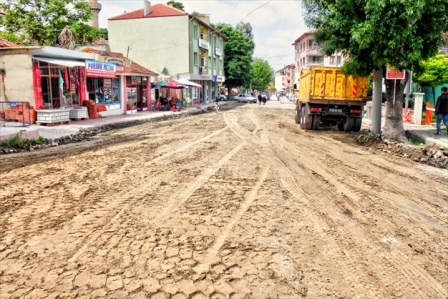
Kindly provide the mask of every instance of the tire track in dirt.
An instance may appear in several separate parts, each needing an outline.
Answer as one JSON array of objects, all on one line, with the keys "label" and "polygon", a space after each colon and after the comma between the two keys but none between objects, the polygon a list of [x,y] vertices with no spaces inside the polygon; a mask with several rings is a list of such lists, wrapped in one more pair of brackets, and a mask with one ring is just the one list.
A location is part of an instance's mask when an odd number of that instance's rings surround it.
[{"label": "tire track in dirt", "polygon": [[[403,275],[408,279],[407,283],[412,283],[418,290],[425,289],[427,293],[420,293],[421,296],[426,296],[429,294],[432,296],[446,296],[446,291],[441,284],[419,266],[415,264],[410,264],[410,261],[400,252],[392,251],[392,257],[384,256],[395,267],[394,272],[401,271]],[[379,250],[383,246],[376,238],[367,231],[359,229],[352,222],[347,232],[356,233],[354,237],[359,240],[363,240],[365,236],[369,236],[369,239],[374,240],[373,244],[375,244]],[[332,178],[331,176],[320,173],[320,177],[322,177],[325,182],[329,182],[334,186],[336,190],[342,190],[352,198],[356,196],[342,184]],[[304,152],[299,151],[292,145],[288,144],[286,148],[295,153],[297,156],[302,158],[301,160],[304,166],[309,169],[316,169],[315,165],[311,166],[307,161],[317,161],[311,157],[304,157]],[[399,281],[394,284],[396,289],[401,288],[404,281]],[[319,211],[325,210],[325,206],[316,206],[315,209]],[[380,268],[374,265],[377,270],[382,274],[388,274]],[[373,256],[379,253],[375,250],[368,253]],[[288,156],[283,153],[279,155],[284,159]],[[283,142],[278,137],[275,142]],[[414,293],[408,293],[408,296],[412,296]],[[341,234],[338,238],[345,238]],[[417,285],[413,282],[420,281]],[[314,206],[317,202],[313,202]],[[329,209],[328,213],[332,213]],[[367,242],[364,246],[368,246]],[[341,169],[340,164],[338,169]],[[292,165],[289,162],[288,165]],[[312,170],[313,173],[316,170]]]},{"label": "tire track in dirt", "polygon": [[[296,183],[294,178],[291,172],[273,151],[266,136],[263,132],[260,140],[250,134],[235,121],[235,117],[229,117],[224,119],[232,131],[234,131],[242,140],[247,142],[254,147],[254,145],[262,145],[263,147],[262,154],[257,147],[257,152],[268,161],[269,161],[279,174],[279,178],[284,186],[296,200],[298,200],[310,206],[313,199],[308,198],[307,194],[301,190]],[[368,278],[364,276],[362,271],[355,262],[351,262],[347,257],[347,248],[343,247],[345,250],[342,255],[338,255],[335,261],[338,265],[338,269],[350,269],[350,271],[346,271],[346,273],[354,273],[349,278],[351,279],[350,283],[353,287],[357,295],[363,297],[378,297],[379,294],[375,291],[375,287],[369,283]],[[317,227],[317,231],[321,234],[323,238],[327,238],[329,236],[323,233],[324,229],[320,228],[320,223],[322,220],[313,216],[311,219],[314,219],[313,223]],[[337,239],[333,238],[332,242],[333,252],[340,252],[341,248],[337,244]],[[258,121],[253,119],[254,123],[258,126]],[[340,259],[344,261],[344,263],[340,263]],[[249,112],[249,117],[251,117]]]}]

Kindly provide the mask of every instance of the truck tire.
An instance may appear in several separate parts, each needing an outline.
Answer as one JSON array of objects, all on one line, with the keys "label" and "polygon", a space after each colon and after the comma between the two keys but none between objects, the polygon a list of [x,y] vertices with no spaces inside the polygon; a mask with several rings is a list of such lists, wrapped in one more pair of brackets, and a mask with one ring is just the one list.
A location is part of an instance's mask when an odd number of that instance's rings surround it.
[{"label": "truck tire", "polygon": [[312,126],[312,117],[313,116],[309,115],[309,105],[307,104],[304,106],[302,106],[301,113],[301,118],[300,123],[301,129],[306,130],[311,130]]},{"label": "truck tire", "polygon": [[344,131],[344,124],[346,123],[337,123],[338,132],[339,131]]},{"label": "truck tire", "polygon": [[319,115],[314,115],[312,121],[312,128],[313,130],[317,130],[319,127],[321,120],[321,116]]},{"label": "truck tire", "polygon": [[352,131],[357,132],[359,132],[361,128],[362,124],[362,118],[355,118],[354,120],[354,124],[352,130]]},{"label": "truck tire", "polygon": [[300,112],[301,111],[296,108],[295,111],[295,122],[296,124],[300,124],[301,117]]},{"label": "truck tire", "polygon": [[354,126],[355,118],[351,117],[347,117],[345,122],[344,125],[344,131],[352,131],[352,130]]}]

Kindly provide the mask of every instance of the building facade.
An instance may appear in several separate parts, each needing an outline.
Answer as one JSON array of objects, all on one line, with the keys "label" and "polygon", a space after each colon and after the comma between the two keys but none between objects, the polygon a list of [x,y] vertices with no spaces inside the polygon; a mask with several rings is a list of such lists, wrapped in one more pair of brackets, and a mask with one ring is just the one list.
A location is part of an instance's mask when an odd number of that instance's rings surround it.
[{"label": "building facade", "polygon": [[202,101],[211,101],[218,93],[220,83],[225,81],[224,72],[224,43],[227,37],[214,29],[209,25],[208,16],[197,17],[165,4],[157,4],[152,6],[146,1],[145,8],[111,18],[108,23],[109,45],[111,51],[127,53],[130,59],[139,61],[143,66],[167,77],[174,79],[187,79],[196,83],[201,84],[202,88],[187,89],[183,91],[182,97],[191,99],[194,105]]},{"label": "building facade", "polygon": [[283,91],[288,95],[292,95],[295,91],[296,87],[296,68],[294,63],[292,63],[279,70],[275,72],[274,84],[277,91]]}]

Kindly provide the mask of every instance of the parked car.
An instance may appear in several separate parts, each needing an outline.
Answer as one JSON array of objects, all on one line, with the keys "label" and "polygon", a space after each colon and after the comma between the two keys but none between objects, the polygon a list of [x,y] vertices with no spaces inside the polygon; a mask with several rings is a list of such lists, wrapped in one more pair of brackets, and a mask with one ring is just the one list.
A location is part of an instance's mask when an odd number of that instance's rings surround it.
[{"label": "parked car", "polygon": [[238,101],[237,102],[254,103],[258,102],[257,101],[257,98],[254,97],[249,94],[240,94],[234,98]]},{"label": "parked car", "polygon": [[218,96],[216,97],[218,100],[219,101],[227,101],[227,97],[226,96],[222,94],[218,94]]}]

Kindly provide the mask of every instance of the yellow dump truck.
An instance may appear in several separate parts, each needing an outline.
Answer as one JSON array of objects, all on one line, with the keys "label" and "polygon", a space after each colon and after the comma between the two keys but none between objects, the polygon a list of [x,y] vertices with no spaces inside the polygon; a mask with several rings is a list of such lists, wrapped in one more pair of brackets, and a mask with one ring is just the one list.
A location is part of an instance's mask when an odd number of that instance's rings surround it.
[{"label": "yellow dump truck", "polygon": [[342,131],[359,131],[362,123],[362,116],[363,108],[366,104],[368,81],[366,77],[355,77],[344,75],[338,67],[312,67],[309,69],[302,69],[300,74],[299,89],[299,95],[296,103],[295,122],[300,125],[302,129],[307,130],[317,129],[321,125],[337,125],[338,129]]}]

